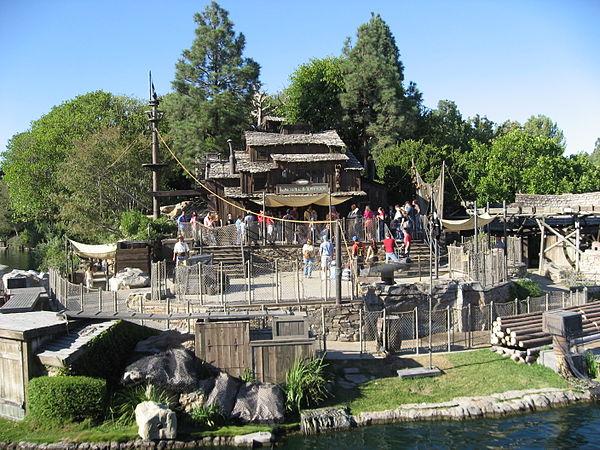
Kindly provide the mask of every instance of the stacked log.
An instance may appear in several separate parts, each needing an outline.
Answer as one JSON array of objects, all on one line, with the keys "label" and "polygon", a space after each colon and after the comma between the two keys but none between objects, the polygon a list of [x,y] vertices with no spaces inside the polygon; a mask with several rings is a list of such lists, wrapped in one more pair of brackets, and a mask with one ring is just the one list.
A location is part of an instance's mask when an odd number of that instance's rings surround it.
[{"label": "stacked log", "polygon": [[[545,311],[517,315],[499,317],[493,322],[491,340],[494,350],[517,361],[529,363],[535,361],[539,352],[539,348],[552,343],[552,336],[542,330],[542,318]],[[592,303],[584,305],[560,308],[564,310],[582,313],[582,336],[600,333],[600,303]]]}]

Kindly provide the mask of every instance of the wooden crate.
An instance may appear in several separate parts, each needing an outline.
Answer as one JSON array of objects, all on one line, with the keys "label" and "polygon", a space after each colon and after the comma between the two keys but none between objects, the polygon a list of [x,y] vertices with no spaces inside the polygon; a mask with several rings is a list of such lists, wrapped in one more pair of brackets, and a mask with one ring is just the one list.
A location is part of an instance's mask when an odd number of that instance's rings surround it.
[{"label": "wooden crate", "polygon": [[252,353],[253,372],[257,381],[263,382],[280,383],[285,382],[287,372],[289,371],[297,359],[302,359],[309,358],[314,356],[315,338],[306,338],[308,339],[289,340],[291,339],[279,340],[271,340],[251,341],[250,345]]},{"label": "wooden crate", "polygon": [[243,375],[244,371],[252,369],[249,356],[250,328],[250,324],[249,320],[244,320],[240,321],[218,322],[196,322],[195,350],[196,356],[202,359],[208,363],[226,372],[230,375],[239,377]]},{"label": "wooden crate", "polygon": [[131,242],[125,241],[118,243],[115,258],[115,273],[128,267],[133,268],[137,268],[149,274],[151,269],[151,256],[152,248],[149,243],[142,241]]}]

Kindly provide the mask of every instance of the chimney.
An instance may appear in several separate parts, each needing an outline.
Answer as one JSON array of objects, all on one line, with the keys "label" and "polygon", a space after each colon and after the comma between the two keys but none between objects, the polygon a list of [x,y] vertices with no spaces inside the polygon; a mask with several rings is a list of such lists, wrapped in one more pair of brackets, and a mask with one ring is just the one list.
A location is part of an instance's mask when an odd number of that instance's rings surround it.
[{"label": "chimney", "polygon": [[229,155],[229,160],[230,172],[232,175],[236,173],[236,161],[232,145],[232,140],[228,138],[227,142],[229,146],[230,156]]}]

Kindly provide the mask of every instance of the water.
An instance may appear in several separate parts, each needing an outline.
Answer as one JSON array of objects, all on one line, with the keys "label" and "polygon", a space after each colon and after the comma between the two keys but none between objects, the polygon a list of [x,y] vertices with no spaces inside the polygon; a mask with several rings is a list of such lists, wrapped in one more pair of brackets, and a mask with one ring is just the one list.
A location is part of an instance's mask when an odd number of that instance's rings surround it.
[{"label": "water", "polygon": [[516,448],[538,449],[557,448],[569,448],[596,449],[600,448],[600,404],[588,404],[563,408],[540,413],[517,415],[499,419],[481,419],[461,421],[416,422],[373,426],[358,428],[345,432],[328,433],[323,435],[310,436],[294,435],[284,439],[280,448],[301,450],[316,449],[325,449],[329,450],[388,449],[408,448],[413,449],[443,449]]},{"label": "water", "polygon": [[[35,269],[34,255],[32,251],[21,251],[10,249],[0,249],[0,272],[4,268],[4,272],[14,269],[20,269],[24,270]],[[7,266],[6,268],[1,266]]]}]

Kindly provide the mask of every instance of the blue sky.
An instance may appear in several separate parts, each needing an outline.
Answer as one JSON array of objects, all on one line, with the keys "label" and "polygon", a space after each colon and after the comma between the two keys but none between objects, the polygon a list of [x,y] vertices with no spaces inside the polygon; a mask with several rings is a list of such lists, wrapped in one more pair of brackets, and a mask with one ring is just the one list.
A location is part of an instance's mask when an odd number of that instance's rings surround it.
[{"label": "blue sky", "polygon": [[[289,76],[297,66],[311,59],[340,54],[345,38],[354,36],[359,25],[368,21],[372,12],[380,13],[394,34],[405,69],[405,80],[416,82],[428,107],[434,107],[441,98],[455,101],[464,118],[479,114],[499,123],[509,119],[523,122],[532,115],[544,114],[557,122],[567,138],[567,153],[591,152],[600,130],[600,0],[463,0],[383,1],[327,0],[279,1],[222,0],[219,4],[229,12],[236,31],[246,35],[246,55],[261,64],[261,79],[269,92],[273,93],[287,86]],[[0,0],[0,152],[13,134],[27,130],[30,124],[59,104],[85,93],[99,89],[138,98],[147,98],[147,73],[152,70],[157,90],[161,95],[170,91],[176,62],[184,49],[189,48],[194,38],[193,14],[204,9],[207,1],[173,0]]]}]

